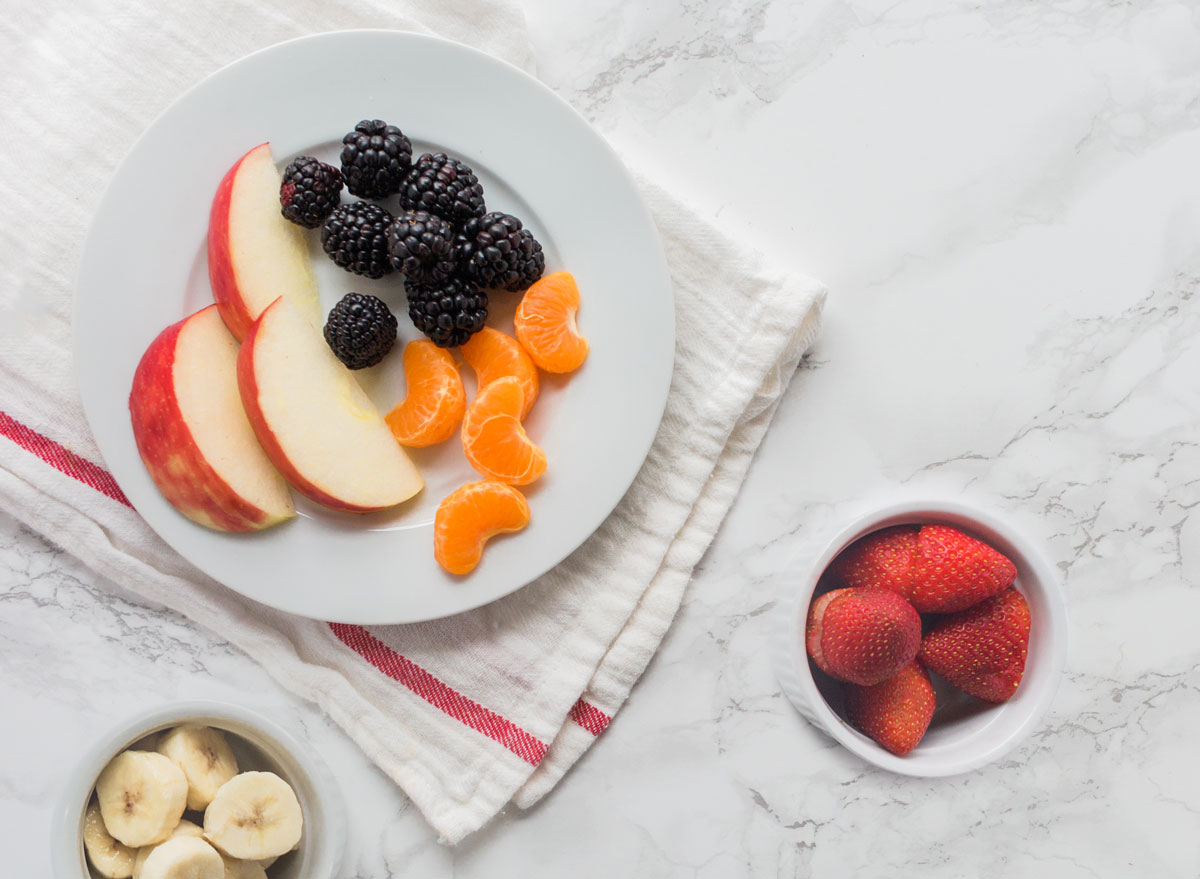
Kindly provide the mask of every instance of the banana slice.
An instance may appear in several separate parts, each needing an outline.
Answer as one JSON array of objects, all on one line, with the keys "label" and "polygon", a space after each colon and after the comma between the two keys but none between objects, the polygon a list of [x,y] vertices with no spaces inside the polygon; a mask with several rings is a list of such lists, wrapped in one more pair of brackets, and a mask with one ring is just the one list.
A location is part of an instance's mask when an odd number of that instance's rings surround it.
[{"label": "banana slice", "polygon": [[204,829],[206,838],[227,855],[238,859],[257,860],[281,855],[291,850],[300,840],[303,822],[302,810],[292,788],[278,776],[269,772],[244,772],[227,782],[219,789],[205,813]]},{"label": "banana slice", "polygon": [[142,867],[141,879],[225,879],[224,864],[218,852],[203,839],[181,836],[167,841],[153,848]]},{"label": "banana slice", "polygon": [[[203,831],[201,827],[190,821],[185,819],[180,821],[172,833],[169,839],[180,838],[203,838]],[[133,864],[132,879],[141,879],[145,863],[151,853],[158,846],[145,846],[138,849],[136,857]]]},{"label": "banana slice", "polygon": [[239,773],[237,761],[223,734],[217,730],[203,725],[183,725],[170,730],[158,743],[156,750],[179,765],[188,780],[187,809],[202,811],[208,806],[219,787]]},{"label": "banana slice", "polygon": [[126,879],[132,875],[137,851],[120,843],[110,835],[105,826],[98,804],[94,799],[86,809],[83,833],[83,841],[89,860],[96,872],[106,879]]},{"label": "banana slice", "polygon": [[97,780],[96,791],[104,824],[111,835],[126,846],[137,847],[159,843],[167,839],[180,820],[185,808],[188,786],[183,771],[170,759],[156,752],[126,751],[111,760]]},{"label": "banana slice", "polygon": [[267,879],[267,873],[259,861],[241,860],[222,855],[225,870],[224,879]]}]

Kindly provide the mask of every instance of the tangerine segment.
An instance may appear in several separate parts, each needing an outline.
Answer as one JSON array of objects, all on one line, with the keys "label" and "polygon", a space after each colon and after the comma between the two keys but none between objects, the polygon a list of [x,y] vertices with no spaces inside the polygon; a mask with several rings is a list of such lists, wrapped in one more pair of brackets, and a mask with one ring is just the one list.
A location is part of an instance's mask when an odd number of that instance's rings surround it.
[{"label": "tangerine segment", "polygon": [[468,573],[478,565],[486,542],[496,534],[519,531],[527,525],[530,519],[530,512],[526,500],[518,490],[504,483],[486,480],[463,485],[444,499],[439,506],[435,517],[434,548],[435,559],[447,572],[460,575]]},{"label": "tangerine segment", "polygon": [[576,321],[576,314],[580,305],[580,294],[574,278],[569,272],[556,272],[545,276],[528,288],[516,312],[514,320],[517,338],[539,368],[552,373],[564,373],[574,371],[582,365],[589,352],[588,340],[579,333]]},{"label": "tangerine segment", "polygon": [[424,447],[442,442],[453,436],[466,410],[466,394],[457,365],[449,352],[438,347],[428,340],[416,340],[407,344],[402,355],[407,391],[405,399],[394,407],[385,419],[393,435],[400,444],[412,447]]},{"label": "tangerine segment", "polygon": [[484,327],[459,348],[461,354],[476,375],[478,388],[481,388],[498,378],[505,376],[514,376],[520,380],[525,396],[520,418],[524,419],[538,396],[539,384],[537,369],[529,355],[516,339],[490,327]]},{"label": "tangerine segment", "polygon": [[546,457],[544,451],[529,439],[519,419],[524,397],[520,381],[512,376],[504,376],[491,382],[478,391],[462,421],[462,442],[465,455],[473,467],[485,476],[507,484],[526,485],[538,479],[546,470]]}]

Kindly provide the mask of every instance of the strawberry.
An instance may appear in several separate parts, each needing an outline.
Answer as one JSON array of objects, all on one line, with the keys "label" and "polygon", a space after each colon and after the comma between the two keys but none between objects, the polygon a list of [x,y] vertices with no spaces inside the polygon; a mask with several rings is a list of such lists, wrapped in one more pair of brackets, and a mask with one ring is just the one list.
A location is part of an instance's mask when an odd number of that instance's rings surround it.
[{"label": "strawberry", "polygon": [[913,750],[926,732],[936,705],[935,695],[927,672],[919,660],[913,660],[902,667],[897,674],[872,686],[847,685],[845,695],[846,714],[852,724],[893,754],[902,756]]},{"label": "strawberry", "polygon": [[883,529],[864,536],[838,555],[831,566],[831,572],[849,587],[872,587],[890,589],[907,598],[912,585],[912,574],[911,563],[917,544],[918,526],[902,525]]},{"label": "strawberry", "polygon": [[919,612],[951,613],[965,609],[1001,591],[1013,583],[1017,573],[1015,565],[1005,556],[988,545],[953,528],[942,525],[921,526],[912,565],[912,587],[907,597]]},{"label": "strawberry", "polygon": [[819,668],[832,676],[868,687],[890,677],[915,657],[920,646],[921,624],[919,615],[906,601],[894,592],[876,589],[846,588],[823,594],[812,603],[806,625],[806,643],[808,651]]},{"label": "strawberry", "polygon": [[833,600],[849,590],[847,589],[837,589],[825,593],[814,599],[810,605],[805,628],[805,637],[806,649],[810,657],[821,670],[830,675],[821,646],[824,612]]},{"label": "strawberry", "polygon": [[937,620],[923,639],[919,655],[930,669],[961,690],[989,702],[1004,702],[1013,695],[1021,680],[1026,660],[1031,622],[1029,608],[1023,596],[1012,586],[969,609]]}]

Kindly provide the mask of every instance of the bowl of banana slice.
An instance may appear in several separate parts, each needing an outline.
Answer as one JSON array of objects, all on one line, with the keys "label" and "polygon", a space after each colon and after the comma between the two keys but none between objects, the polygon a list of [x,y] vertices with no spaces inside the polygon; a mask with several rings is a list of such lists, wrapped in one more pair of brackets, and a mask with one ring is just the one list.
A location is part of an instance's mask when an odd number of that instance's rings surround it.
[{"label": "bowl of banana slice", "polygon": [[132,717],[101,738],[76,769],[64,789],[54,816],[54,875],[64,879],[329,879],[336,875],[344,852],[345,819],[338,789],[325,765],[310,749],[272,721],[238,705],[211,702],[173,704]]}]

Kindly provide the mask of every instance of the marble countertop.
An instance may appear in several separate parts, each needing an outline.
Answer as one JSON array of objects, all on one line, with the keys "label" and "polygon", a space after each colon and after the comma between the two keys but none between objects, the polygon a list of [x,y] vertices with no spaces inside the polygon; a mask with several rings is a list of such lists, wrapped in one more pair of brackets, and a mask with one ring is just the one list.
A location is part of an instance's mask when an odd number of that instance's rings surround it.
[{"label": "marble countertop", "polygon": [[[1194,733],[1200,721],[1200,513],[1200,298],[1200,12],[1194,4],[1089,0],[1037,3],[677,0],[657,3],[527,1],[541,76],[649,173],[782,262],[823,278],[832,290],[823,337],[791,387],[732,513],[697,573],[676,623],[625,709],[555,793],[527,814],[511,809],[457,848],[444,848],[403,796],[324,716],[288,694],[239,651],[183,619],[137,602],[13,520],[0,517],[0,819],[12,875],[45,875],[49,812],[72,755],[89,731],[145,704],[186,697],[251,700],[305,731],[331,764],[347,798],[351,831],[346,876],[767,876],[1194,877],[1200,874],[1200,770]],[[1003,761],[963,777],[921,781],[874,771],[808,726],[780,695],[763,645],[772,610],[787,592],[817,531],[860,500],[922,485],[966,492],[1016,516],[1042,540],[1066,583],[1072,634],[1067,673],[1046,724]]]}]

